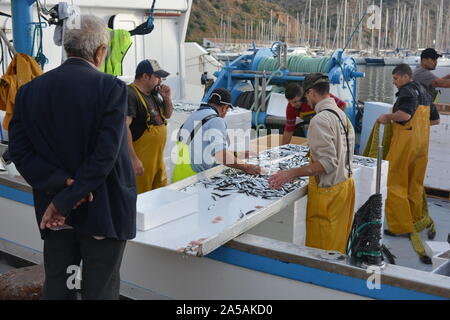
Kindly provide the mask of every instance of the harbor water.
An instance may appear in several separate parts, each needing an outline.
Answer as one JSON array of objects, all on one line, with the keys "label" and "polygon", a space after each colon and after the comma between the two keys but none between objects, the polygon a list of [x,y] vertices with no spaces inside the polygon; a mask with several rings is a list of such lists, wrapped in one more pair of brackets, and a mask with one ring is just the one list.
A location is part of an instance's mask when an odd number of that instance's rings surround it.
[{"label": "harbor water", "polygon": [[[357,89],[358,99],[363,102],[370,101],[377,101],[392,104],[395,102],[395,94],[397,90],[393,83],[392,76],[392,72],[395,66],[374,66],[358,65],[358,71],[365,73],[365,78],[359,78],[357,81]],[[450,74],[450,67],[440,67],[436,73],[440,77]],[[441,97],[446,99],[442,102],[447,104],[449,97],[448,89],[447,92]],[[414,70],[415,66],[410,66]]]},{"label": "harbor water", "polygon": [[358,99],[363,102],[370,101],[377,101],[392,104],[394,103],[396,89],[392,81],[392,72],[395,66],[374,66],[358,65],[358,71],[365,73],[365,78],[359,78],[357,81],[357,87]]}]

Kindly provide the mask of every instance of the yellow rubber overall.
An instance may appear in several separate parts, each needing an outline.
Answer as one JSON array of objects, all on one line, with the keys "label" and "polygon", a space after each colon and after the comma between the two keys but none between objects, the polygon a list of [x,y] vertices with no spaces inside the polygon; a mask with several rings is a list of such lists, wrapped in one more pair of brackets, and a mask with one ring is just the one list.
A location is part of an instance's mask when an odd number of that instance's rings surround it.
[{"label": "yellow rubber overall", "polygon": [[411,233],[415,231],[414,225],[423,218],[424,208],[424,189],[423,185],[428,159],[428,154],[430,127],[430,108],[425,106],[419,106],[411,120],[406,125],[402,125],[395,123],[392,126],[393,133],[390,148],[386,158],[389,162],[388,187],[388,191],[386,203],[386,216],[389,229],[392,233],[399,234]]},{"label": "yellow rubber overall", "polygon": [[351,229],[354,212],[355,192],[354,181],[352,177],[334,186],[326,188],[319,188],[315,177],[310,177],[308,189],[307,215],[306,224],[306,246],[328,250],[338,251],[345,254],[346,250],[347,242]]},{"label": "yellow rubber overall", "polygon": [[133,142],[133,146],[138,158],[140,159],[145,169],[143,176],[136,176],[136,181],[138,194],[166,186],[168,184],[164,161],[164,149],[167,137],[167,130],[165,125],[158,126],[149,126],[148,130],[145,130],[142,136],[137,140]]}]

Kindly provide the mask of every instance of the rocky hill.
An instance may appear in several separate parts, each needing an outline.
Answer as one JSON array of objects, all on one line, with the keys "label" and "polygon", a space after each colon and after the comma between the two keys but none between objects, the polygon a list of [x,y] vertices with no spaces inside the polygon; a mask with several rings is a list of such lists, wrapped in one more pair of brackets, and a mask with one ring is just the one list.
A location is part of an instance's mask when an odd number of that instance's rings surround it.
[{"label": "rocky hill", "polygon": [[[253,40],[272,38],[279,40],[287,40],[291,43],[309,43],[313,46],[324,46],[327,36],[326,47],[342,47],[354,29],[369,5],[374,4],[380,6],[380,0],[311,0],[311,14],[309,10],[310,0],[194,0],[188,31],[187,40],[202,43],[203,38],[222,38],[229,42],[237,41],[238,39]],[[383,11],[381,40],[382,46],[392,47],[396,44],[400,47],[417,47],[416,42],[419,38],[419,46],[433,46],[433,41],[437,39],[442,48],[450,47],[450,0],[422,0],[420,5],[420,0],[383,0]],[[372,37],[372,32],[365,28],[367,17],[362,23],[364,27],[360,37],[358,31],[350,47],[362,46],[366,48],[378,43],[378,30]],[[442,11],[441,24],[437,32],[440,11]],[[385,30],[386,19],[388,19],[387,38]],[[397,28],[397,21],[403,21],[403,25]],[[400,8],[400,18],[397,19],[397,8]],[[327,17],[327,28],[325,31],[325,13]],[[272,13],[272,25],[269,21]],[[345,11],[345,2],[347,2],[347,10]],[[421,14],[419,21],[418,17],[419,10]],[[327,2],[327,10],[324,9]],[[418,30],[420,35],[417,39]]]}]

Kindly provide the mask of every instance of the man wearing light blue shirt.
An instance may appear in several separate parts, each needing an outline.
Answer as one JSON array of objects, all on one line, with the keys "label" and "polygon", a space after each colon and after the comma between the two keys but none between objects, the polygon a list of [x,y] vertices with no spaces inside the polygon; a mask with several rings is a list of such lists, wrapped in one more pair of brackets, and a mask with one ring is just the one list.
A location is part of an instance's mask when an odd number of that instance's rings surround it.
[{"label": "man wearing light blue shirt", "polygon": [[176,182],[198,173],[212,168],[220,164],[245,171],[247,173],[256,175],[261,174],[261,168],[257,166],[245,163],[237,158],[232,152],[227,151],[228,143],[227,127],[224,119],[230,107],[232,108],[230,92],[222,87],[214,90],[211,94],[207,104],[202,104],[199,109],[188,118],[183,125],[178,135],[178,160],[174,170],[172,182]]}]

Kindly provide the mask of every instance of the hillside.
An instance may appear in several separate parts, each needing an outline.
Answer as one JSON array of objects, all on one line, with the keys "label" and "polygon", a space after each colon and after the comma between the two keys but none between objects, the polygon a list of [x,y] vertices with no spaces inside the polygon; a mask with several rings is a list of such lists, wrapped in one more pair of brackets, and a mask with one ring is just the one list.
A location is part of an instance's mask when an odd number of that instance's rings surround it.
[{"label": "hillside", "polygon": [[193,0],[193,5],[188,30],[187,41],[195,41],[202,43],[203,38],[207,37],[215,38],[220,36],[220,25],[221,17],[226,20],[231,17],[231,32],[233,38],[238,38],[242,33],[246,20],[249,25],[252,20],[255,24],[260,20],[270,20],[270,10],[273,9],[273,15],[286,15],[285,8],[277,4],[269,2],[265,0]]},{"label": "hillside", "polygon": [[[345,12],[345,0],[328,0],[328,10],[325,9],[326,0],[311,0],[311,14],[309,10],[310,0],[194,0],[187,37],[188,41],[195,41],[202,43],[203,38],[222,38],[227,42],[259,40],[286,40],[292,44],[304,44],[308,43],[312,46],[343,47],[352,32],[368,6],[374,3],[379,6],[381,0],[347,0],[347,8]],[[380,40],[381,48],[407,47],[414,48],[418,45],[422,47],[434,45],[433,41],[437,39],[437,46],[447,49],[450,45],[450,0],[443,0],[443,6],[444,10],[440,10],[441,0],[422,0],[420,25],[418,22],[419,0],[383,0],[382,32]],[[354,48],[360,47],[366,49],[378,43],[378,30],[373,33],[364,27],[367,21],[367,16],[364,21],[361,36],[357,32],[350,46]],[[437,32],[438,24],[440,11],[442,11],[441,24]],[[400,8],[400,16],[397,20],[397,8]],[[325,14],[327,14],[327,28],[325,29]],[[386,34],[386,20],[388,20],[388,33]],[[270,21],[270,15],[272,9],[272,25]]]}]

